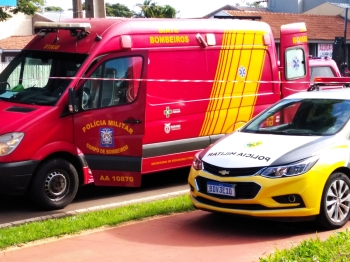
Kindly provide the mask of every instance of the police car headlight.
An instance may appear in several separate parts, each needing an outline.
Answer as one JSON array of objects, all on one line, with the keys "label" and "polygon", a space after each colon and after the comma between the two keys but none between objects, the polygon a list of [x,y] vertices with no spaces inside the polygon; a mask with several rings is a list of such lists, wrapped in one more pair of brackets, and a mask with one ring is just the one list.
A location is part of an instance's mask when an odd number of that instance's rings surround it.
[{"label": "police car headlight", "polygon": [[0,156],[5,156],[13,152],[20,143],[24,136],[24,133],[16,132],[12,133],[11,133],[0,136]]},{"label": "police car headlight", "polygon": [[262,171],[263,172],[259,175],[269,178],[275,178],[288,177],[301,175],[307,172],[315,165],[319,158],[318,156],[315,156],[308,158],[298,162],[292,163],[294,164],[279,166],[273,167],[269,167]]},{"label": "police car headlight", "polygon": [[202,162],[199,157],[199,153],[201,152],[199,152],[195,154],[194,159],[192,165],[195,170],[202,170],[203,168]]}]

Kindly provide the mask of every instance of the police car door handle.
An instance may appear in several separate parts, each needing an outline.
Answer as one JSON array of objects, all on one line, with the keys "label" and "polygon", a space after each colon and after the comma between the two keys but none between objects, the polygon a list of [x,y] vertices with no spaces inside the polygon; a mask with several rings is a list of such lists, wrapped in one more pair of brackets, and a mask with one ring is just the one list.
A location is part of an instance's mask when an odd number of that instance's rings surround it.
[{"label": "police car door handle", "polygon": [[143,122],[140,120],[129,118],[131,119],[127,119],[123,121],[124,123],[131,124],[139,124]]}]

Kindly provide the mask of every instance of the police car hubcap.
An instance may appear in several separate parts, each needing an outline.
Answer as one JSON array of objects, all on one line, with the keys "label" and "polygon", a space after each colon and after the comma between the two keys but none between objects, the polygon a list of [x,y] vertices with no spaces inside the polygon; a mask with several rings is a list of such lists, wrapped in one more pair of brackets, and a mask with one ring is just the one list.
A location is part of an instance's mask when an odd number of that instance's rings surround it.
[{"label": "police car hubcap", "polygon": [[349,212],[350,206],[350,192],[348,184],[344,181],[342,180],[335,180],[331,185],[328,190],[327,195],[326,206],[327,204],[327,212],[330,219],[334,222],[342,222],[347,216]]}]

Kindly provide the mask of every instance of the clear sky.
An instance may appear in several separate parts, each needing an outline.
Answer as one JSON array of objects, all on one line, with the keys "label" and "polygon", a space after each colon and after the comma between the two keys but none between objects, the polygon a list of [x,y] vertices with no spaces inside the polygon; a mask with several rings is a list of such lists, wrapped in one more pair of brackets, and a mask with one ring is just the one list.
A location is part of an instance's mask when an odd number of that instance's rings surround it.
[{"label": "clear sky", "polygon": [[[155,0],[153,1],[159,5],[170,5],[180,12],[177,17],[186,18],[201,17],[214,11],[228,4],[233,5],[237,3],[244,7],[244,2],[250,3],[254,0]],[[125,5],[130,9],[136,12],[140,11],[136,6],[136,4],[143,3],[143,0],[105,0],[105,3],[114,4],[119,3]],[[47,6],[53,6],[60,7],[65,10],[72,8],[73,0],[46,0]],[[81,2],[85,2],[84,0]]]}]

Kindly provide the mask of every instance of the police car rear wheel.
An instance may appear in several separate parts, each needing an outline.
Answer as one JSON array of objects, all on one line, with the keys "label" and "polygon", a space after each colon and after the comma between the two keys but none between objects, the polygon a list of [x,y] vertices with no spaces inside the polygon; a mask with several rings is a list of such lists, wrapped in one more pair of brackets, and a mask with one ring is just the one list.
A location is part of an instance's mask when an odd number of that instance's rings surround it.
[{"label": "police car rear wheel", "polygon": [[319,216],[317,218],[317,222],[322,226],[331,229],[339,228],[346,224],[349,219],[350,215],[350,181],[349,177],[342,173],[338,172],[331,175],[328,180],[324,188],[321,203]]},{"label": "police car rear wheel", "polygon": [[61,209],[65,207],[70,203],[71,203],[77,193],[79,181],[77,172],[73,165],[64,159],[52,159],[43,163],[34,174],[33,180],[30,189],[30,196],[33,203],[41,209],[50,210]]}]

